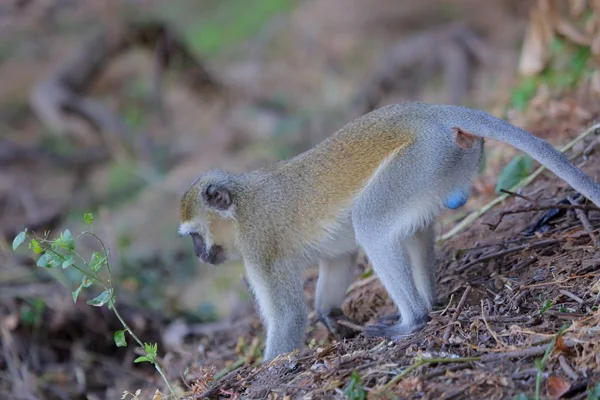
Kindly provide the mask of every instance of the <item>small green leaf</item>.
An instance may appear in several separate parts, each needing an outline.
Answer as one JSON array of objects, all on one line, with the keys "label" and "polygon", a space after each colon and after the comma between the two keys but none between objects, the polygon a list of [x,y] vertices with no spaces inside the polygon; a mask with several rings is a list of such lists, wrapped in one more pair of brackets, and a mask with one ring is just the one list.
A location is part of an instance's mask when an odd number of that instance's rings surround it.
[{"label": "small green leaf", "polygon": [[86,224],[91,225],[93,222],[93,214],[91,213],[85,213],[84,216],[84,220]]},{"label": "small green leaf", "polygon": [[95,280],[90,278],[86,276],[83,276],[82,279],[81,285],[86,288],[91,286],[94,282]]},{"label": "small green leaf", "polygon": [[553,303],[550,299],[546,300],[540,309],[539,314],[540,315],[541,315],[551,308],[553,305]]},{"label": "small green leaf", "polygon": [[518,395],[517,394],[514,398],[513,396],[513,400],[529,400],[529,398],[526,394],[522,393]]},{"label": "small green leaf", "polygon": [[87,304],[98,307],[100,307],[107,303],[110,299],[112,295],[112,291],[111,289],[107,289],[101,293],[96,297],[93,299],[87,301]]},{"label": "small green leaf", "polygon": [[62,259],[57,255],[50,251],[49,252],[45,252],[44,255],[46,255],[48,264],[46,268],[52,268],[60,266],[62,263]]},{"label": "small green leaf", "polygon": [[534,360],[534,364],[537,370],[542,371],[544,368],[544,363],[542,359],[539,358]]},{"label": "small green leaf", "polygon": [[533,167],[533,159],[528,156],[518,155],[509,162],[499,175],[495,191],[500,194],[502,189],[509,190],[530,174]]},{"label": "small green leaf", "polygon": [[102,268],[106,263],[106,258],[100,254],[96,252],[94,252],[91,257],[90,262],[89,264],[91,269],[95,272],[99,272]]},{"label": "small green leaf", "polygon": [[119,330],[114,333],[114,340],[117,347],[127,347],[127,344],[125,336],[125,331],[123,330]]},{"label": "small green leaf", "polygon": [[155,358],[157,355],[157,349],[158,345],[155,343],[144,343],[144,349],[146,352],[148,357]]},{"label": "small green leaf", "polygon": [[353,400],[365,400],[367,396],[366,395],[366,391],[362,388],[361,378],[357,371],[353,371],[351,375],[348,383],[343,392],[346,399]]},{"label": "small green leaf", "polygon": [[79,286],[76,290],[72,292],[72,295],[74,303],[76,303],[78,297],[80,292],[84,286],[83,287],[83,283],[79,285]]},{"label": "small green leaf", "polygon": [[598,382],[589,392],[586,400],[600,400],[600,382]]},{"label": "small green leaf", "polygon": [[145,356],[141,356],[137,358],[134,361],[134,363],[145,362],[150,362],[150,360]]},{"label": "small green leaf", "polygon": [[71,254],[69,257],[68,255],[64,261],[63,260],[62,267],[64,269],[70,267],[74,262],[74,258]]},{"label": "small green leaf", "polygon": [[66,229],[61,235],[60,240],[61,238],[61,246],[65,249],[69,251],[70,251],[74,250],[75,246],[75,244],[71,233],[70,230]]},{"label": "small green leaf", "polygon": [[50,265],[50,258],[47,252],[46,254],[42,254],[38,259],[36,265],[39,267],[49,268],[53,267]]},{"label": "small green leaf", "polygon": [[36,239],[32,239],[29,244],[29,248],[36,254],[41,254],[44,250],[40,244]]},{"label": "small green leaf", "polygon": [[26,231],[28,230],[25,230],[21,232],[14,238],[12,245],[12,247],[13,251],[17,251],[16,250],[24,241],[26,237]]}]

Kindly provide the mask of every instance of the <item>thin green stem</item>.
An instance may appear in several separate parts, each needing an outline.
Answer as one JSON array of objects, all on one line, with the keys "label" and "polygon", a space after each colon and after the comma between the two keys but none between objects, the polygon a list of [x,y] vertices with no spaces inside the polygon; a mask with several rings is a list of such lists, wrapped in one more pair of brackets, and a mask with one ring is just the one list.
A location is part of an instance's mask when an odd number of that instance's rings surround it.
[{"label": "thin green stem", "polygon": [[111,271],[108,260],[108,256],[109,254],[107,249],[103,242],[97,235],[92,232],[88,231],[86,231],[79,235],[77,238],[79,238],[86,235],[89,235],[95,238],[98,242],[102,248],[106,259],[107,268],[110,276]]},{"label": "thin green stem", "polygon": [[[125,329],[142,348],[145,348],[144,344],[129,326],[118,311],[116,307],[113,298],[109,302],[109,303],[113,311]],[[161,376],[163,380],[167,386],[172,395],[179,399],[179,397],[164,373],[158,361],[155,358],[152,362],[155,368]]]},{"label": "thin green stem", "polygon": [[569,327],[569,323],[563,325],[549,343],[543,356],[538,365],[536,365],[537,369],[536,382],[535,399],[538,400],[540,399],[541,384],[543,376],[543,372],[546,366],[547,361],[553,350],[556,342],[559,336],[561,336]]}]

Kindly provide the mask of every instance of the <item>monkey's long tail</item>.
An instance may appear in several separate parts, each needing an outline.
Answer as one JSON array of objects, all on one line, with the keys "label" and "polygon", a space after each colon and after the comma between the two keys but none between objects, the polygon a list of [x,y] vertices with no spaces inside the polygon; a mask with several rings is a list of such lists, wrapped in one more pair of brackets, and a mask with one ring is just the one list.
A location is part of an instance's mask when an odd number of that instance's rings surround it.
[{"label": "monkey's long tail", "polygon": [[530,133],[515,126],[486,112],[459,106],[441,106],[448,117],[445,121],[457,121],[456,126],[470,133],[484,137],[504,142],[528,154],[555,174],[567,182],[576,190],[592,201],[596,206],[600,207],[600,187],[594,180],[572,164],[565,156],[546,141],[535,136]]}]

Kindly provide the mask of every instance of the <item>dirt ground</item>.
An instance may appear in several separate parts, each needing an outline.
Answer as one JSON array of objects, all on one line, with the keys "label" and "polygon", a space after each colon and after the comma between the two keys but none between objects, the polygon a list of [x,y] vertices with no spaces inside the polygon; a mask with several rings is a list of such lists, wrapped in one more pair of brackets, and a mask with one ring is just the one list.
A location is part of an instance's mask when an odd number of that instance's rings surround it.
[{"label": "dirt ground", "polygon": [[[81,214],[92,210],[98,217],[97,233],[107,239],[118,275],[121,311],[143,341],[156,342],[169,379],[190,398],[233,399],[491,399],[534,398],[538,380],[541,398],[600,399],[600,251],[598,247],[600,212],[581,198],[579,208],[568,199],[576,193],[548,171],[449,239],[437,243],[438,303],[425,330],[399,341],[360,337],[339,341],[312,314],[303,350],[260,365],[265,334],[242,276],[241,263],[216,267],[196,264],[190,244],[176,237],[179,195],[199,172],[214,165],[243,171],[301,152],[365,111],[365,100],[374,99],[376,105],[411,99],[450,102],[463,93],[460,102],[499,114],[560,147],[600,120],[600,105],[583,89],[559,95],[544,92],[532,100],[527,113],[508,108],[528,9],[533,1],[475,0],[417,2],[388,0],[328,0],[287,2],[255,31],[231,40],[220,30],[216,44],[205,39],[213,32],[203,26],[221,18],[241,26],[253,25],[238,12],[241,3],[179,0],[171,3],[110,0],[86,3],[52,0],[0,4],[0,144],[0,397],[10,399],[112,399],[127,398],[152,399],[156,390],[168,392],[156,371],[146,364],[135,364],[136,348],[115,348],[112,332],[122,328],[109,310],[71,301],[72,277],[58,279],[39,269],[27,255],[10,251],[11,238],[26,225],[40,230],[81,229]],[[162,101],[168,119],[161,119],[152,101],[155,61],[149,52],[134,51],[112,61],[88,91],[137,128],[133,156],[123,159],[120,146],[77,124],[77,134],[52,135],[29,106],[31,89],[79,49],[84,36],[97,21],[118,25],[124,3],[173,18],[197,50],[198,58],[225,88],[226,95],[198,91],[176,72],[165,73]],[[363,256],[357,261],[357,275],[344,304],[344,311],[363,327],[395,309]],[[442,214],[439,234],[447,233],[469,213],[480,209],[492,199],[499,171],[517,152],[506,145],[490,142],[487,147],[487,166],[473,186],[473,195],[463,209]],[[588,175],[600,177],[600,128],[575,144],[568,154]],[[442,59],[423,58],[439,68],[430,76],[419,76],[420,66],[408,65],[388,83],[368,86],[390,70],[390,63],[416,58],[417,50],[436,45]],[[311,311],[317,274],[313,266],[306,272],[306,297]],[[464,56],[464,45],[480,41],[481,61],[476,53]],[[90,164],[77,161],[76,154],[102,157]],[[278,1],[254,2],[255,11]],[[150,153],[143,147],[144,139],[155,144]],[[407,50],[395,51],[404,43],[417,43]],[[453,42],[442,41],[452,32]]]}]

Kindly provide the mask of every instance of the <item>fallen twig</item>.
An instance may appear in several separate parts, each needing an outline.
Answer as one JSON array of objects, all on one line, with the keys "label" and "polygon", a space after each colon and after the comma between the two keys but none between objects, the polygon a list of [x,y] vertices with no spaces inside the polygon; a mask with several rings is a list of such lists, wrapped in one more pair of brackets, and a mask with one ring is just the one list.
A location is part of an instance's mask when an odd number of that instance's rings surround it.
[{"label": "fallen twig", "polygon": [[584,301],[578,296],[566,290],[562,289],[558,292],[570,298],[580,304],[584,304]]},{"label": "fallen twig", "polygon": [[536,204],[536,202],[533,198],[514,192],[504,189],[500,189],[500,191],[509,195],[509,196],[518,197],[523,199],[533,204]]},{"label": "fallen twig", "polygon": [[390,387],[398,382],[407,375],[413,371],[420,367],[428,364],[449,363],[466,363],[478,361],[482,358],[480,357],[470,357],[462,358],[458,357],[456,358],[433,358],[429,359],[423,358],[418,359],[416,362],[405,369],[399,374],[394,377],[394,378],[377,390],[377,392],[383,392],[388,391]]},{"label": "fallen twig", "polygon": [[567,240],[563,238],[558,239],[551,239],[543,240],[518,246],[500,251],[481,257],[466,264],[461,266],[457,267],[457,272],[462,272],[476,264],[519,251],[536,247],[539,247],[559,243],[565,240]]},{"label": "fallen twig", "polygon": [[575,380],[575,381],[579,379],[579,375],[575,372],[566,359],[564,355],[560,355],[558,359],[559,359],[559,364],[563,370],[571,379]]},{"label": "fallen twig", "polygon": [[449,324],[443,336],[443,343],[447,343],[451,334],[454,324],[457,320],[460,314],[466,300],[471,290],[471,286],[469,284],[465,289],[465,290],[457,306]]},{"label": "fallen twig", "polygon": [[[594,245],[597,246],[598,244],[598,239],[590,222],[586,214],[580,209],[575,209],[576,214],[583,226],[586,232],[590,237]],[[580,206],[577,200],[571,197],[567,197],[567,199],[571,204],[575,206]]]},{"label": "fallen twig", "polygon": [[600,274],[596,273],[588,273],[590,274],[578,275],[572,276],[559,281],[541,282],[542,283],[533,284],[522,286],[522,289],[529,288],[552,285],[559,285],[574,279],[589,277],[595,277],[600,276]]},{"label": "fallen twig", "polygon": [[[503,218],[507,215],[540,211],[556,209],[560,209],[573,210],[580,213],[584,210],[587,211],[600,211],[600,209],[594,206],[582,206],[576,203],[571,205],[561,204],[542,206],[537,206],[533,207],[514,210],[504,211],[499,214],[499,219],[497,223],[493,224],[487,224],[493,232],[494,232],[503,220]],[[592,231],[591,225],[587,219],[587,223]]]},{"label": "fallen twig", "polygon": [[483,300],[481,300],[481,316],[484,323],[488,331],[494,339],[495,340],[497,344],[501,345],[504,347],[508,347],[508,345],[500,339],[493,329],[490,326],[486,318],[484,309]]},{"label": "fallen twig", "polygon": [[[505,352],[491,353],[482,355],[479,361],[484,362],[489,362],[494,361],[511,359],[518,358],[524,358],[531,357],[544,354],[549,344],[545,344],[543,345],[533,346],[528,348]],[[579,344],[575,340],[569,339],[565,339],[564,342],[565,346],[571,348]]]}]

